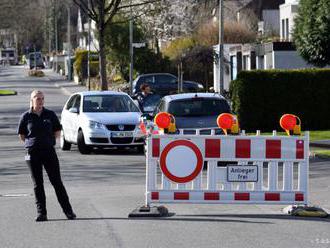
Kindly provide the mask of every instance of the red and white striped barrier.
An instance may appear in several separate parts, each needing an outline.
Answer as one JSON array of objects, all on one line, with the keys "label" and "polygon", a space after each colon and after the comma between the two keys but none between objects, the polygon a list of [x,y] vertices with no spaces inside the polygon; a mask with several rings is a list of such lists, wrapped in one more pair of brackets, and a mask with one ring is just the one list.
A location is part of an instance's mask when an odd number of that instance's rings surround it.
[{"label": "red and white striped barrier", "polygon": [[[307,204],[308,196],[309,148],[309,135],[307,131],[305,136],[276,136],[276,133],[272,136],[248,136],[242,135],[238,136],[210,135],[150,135],[147,140],[146,168],[147,172],[146,183],[146,206],[155,203],[220,203],[269,204]],[[206,163],[207,171],[202,170]]]}]

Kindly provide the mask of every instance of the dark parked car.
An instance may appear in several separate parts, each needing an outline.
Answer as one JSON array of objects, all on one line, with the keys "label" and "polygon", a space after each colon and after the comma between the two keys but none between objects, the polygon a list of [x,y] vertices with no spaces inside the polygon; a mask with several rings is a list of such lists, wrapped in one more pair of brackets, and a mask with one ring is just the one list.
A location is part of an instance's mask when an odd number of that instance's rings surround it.
[{"label": "dark parked car", "polygon": [[[163,96],[176,93],[178,89],[178,81],[177,77],[171,74],[167,73],[155,73],[151,74],[143,74],[138,76],[133,82],[133,95],[138,94],[136,93],[140,92],[140,87],[143,83],[147,83],[150,87],[152,91],[153,92],[159,95]],[[183,84],[183,91],[186,92],[199,92],[204,90],[203,85],[195,82],[189,81],[184,81]]]},{"label": "dark parked car", "polygon": [[144,98],[142,102],[139,102],[139,107],[141,111],[141,112],[146,113],[150,113],[154,112],[154,111],[156,107],[160,101],[161,100],[161,96],[157,94],[150,94]]},{"label": "dark parked car", "polygon": [[35,67],[39,68],[44,69],[45,67],[43,60],[42,53],[40,52],[32,52],[34,53],[29,53],[28,58],[28,64],[30,69],[36,69]]},{"label": "dark parked car", "polygon": [[160,112],[167,112],[172,114],[175,118],[176,125],[177,129],[183,129],[184,134],[196,134],[196,129],[200,129],[200,134],[210,134],[212,129],[216,129],[215,134],[223,134],[222,130],[218,127],[216,121],[219,114],[224,113],[231,113],[230,107],[226,99],[222,96],[218,94],[212,93],[185,93],[183,94],[179,94],[166,96],[162,98],[159,104],[155,109],[153,113],[153,116]]}]

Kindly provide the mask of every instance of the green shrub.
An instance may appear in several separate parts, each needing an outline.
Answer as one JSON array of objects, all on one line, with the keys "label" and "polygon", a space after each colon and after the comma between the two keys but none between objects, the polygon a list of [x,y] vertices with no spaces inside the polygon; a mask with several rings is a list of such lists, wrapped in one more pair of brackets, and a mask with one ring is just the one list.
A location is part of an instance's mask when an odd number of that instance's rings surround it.
[{"label": "green shrub", "polygon": [[[79,77],[79,81],[82,81],[87,78],[88,74],[87,69],[87,60],[88,52],[87,50],[77,49],[75,53],[75,61],[73,66],[74,70],[74,74],[78,76]],[[91,52],[90,61],[90,75],[93,77],[98,75],[98,53],[96,52]]]},{"label": "green shrub", "polygon": [[90,76],[93,77],[97,77],[99,74],[99,61],[90,61]]},{"label": "green shrub", "polygon": [[330,119],[328,116],[330,112],[330,69],[304,69],[302,70],[269,70],[241,71],[238,75],[236,80],[232,81],[230,88],[230,94],[233,106],[233,111],[237,114],[240,121],[241,128],[251,132],[259,129],[263,131],[280,130],[279,121],[280,117],[286,113],[296,114],[302,120],[302,130],[322,130],[330,128]]}]

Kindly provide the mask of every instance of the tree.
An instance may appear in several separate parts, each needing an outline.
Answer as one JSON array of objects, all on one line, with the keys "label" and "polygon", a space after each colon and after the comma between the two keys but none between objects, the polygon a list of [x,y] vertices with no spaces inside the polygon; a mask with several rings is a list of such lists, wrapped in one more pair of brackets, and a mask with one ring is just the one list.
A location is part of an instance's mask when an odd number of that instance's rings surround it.
[{"label": "tree", "polygon": [[324,67],[322,66],[330,65],[330,0],[301,0],[299,4],[298,13],[295,20],[295,27],[293,33],[293,38],[298,51],[303,58],[309,63],[314,65]]},{"label": "tree", "polygon": [[194,18],[197,12],[199,7],[198,0],[161,0],[161,1],[149,6],[150,10],[148,11],[147,15],[143,17],[143,23],[146,29],[152,31],[152,35],[154,35],[158,38],[169,39],[173,37],[187,35],[191,33],[195,29],[198,19]]},{"label": "tree", "polygon": [[110,24],[117,13],[124,11],[130,8],[142,6],[151,3],[158,1],[156,0],[119,0],[73,0],[73,2],[79,6],[83,12],[84,12],[96,23],[96,27],[98,32],[99,48],[99,62],[101,85],[101,90],[107,90],[108,88],[107,78],[106,71],[106,64],[105,41],[105,34],[106,26]]},{"label": "tree", "polygon": [[[114,22],[106,27],[106,31],[105,40],[107,52],[107,59],[110,63],[111,71],[115,72],[119,71],[122,77],[127,81],[129,80],[129,68],[128,66],[130,61],[129,48],[129,23],[125,21],[125,17],[118,15],[114,20]],[[147,47],[138,48],[134,50],[134,71],[138,73],[144,73],[159,72],[168,71],[170,66],[167,59],[162,57],[161,53],[155,53],[151,48]],[[138,22],[134,22],[134,41],[138,43],[146,40],[146,35]]]}]

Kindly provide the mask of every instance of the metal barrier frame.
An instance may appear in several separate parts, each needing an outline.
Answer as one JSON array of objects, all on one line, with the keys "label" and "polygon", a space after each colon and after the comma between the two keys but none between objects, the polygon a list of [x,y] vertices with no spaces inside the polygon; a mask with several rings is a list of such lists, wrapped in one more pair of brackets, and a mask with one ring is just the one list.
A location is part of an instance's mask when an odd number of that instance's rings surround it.
[{"label": "metal barrier frame", "polygon": [[[198,135],[199,131],[196,135],[148,135],[147,140],[146,163],[146,183],[145,204],[149,206],[156,203],[187,203],[210,204],[307,204],[308,200],[309,153],[309,132],[305,132],[305,136],[276,136],[276,132],[273,132],[273,136],[263,136],[259,135],[251,136],[246,136],[244,133],[237,136],[214,135],[214,132],[209,135]],[[176,140],[189,140],[199,147],[203,155],[203,160],[207,162],[207,169],[206,174],[202,170],[196,178],[190,182],[184,184],[171,182],[162,172],[159,168],[159,158],[165,146]],[[236,183],[228,182],[225,176],[227,167],[217,166],[218,162],[237,162],[238,165],[248,165],[252,163],[258,167],[259,174],[259,178],[257,182],[240,182]],[[281,154],[281,158],[266,158],[260,154],[265,153],[265,144],[266,140],[271,143],[275,140],[281,140],[285,147],[290,147],[296,144],[296,147],[288,150],[284,149]],[[205,140],[219,140],[229,148],[221,148],[223,155],[217,158],[210,156],[206,156]],[[231,151],[241,140],[250,140],[250,145],[251,153],[249,158],[230,156],[234,153]],[[279,187],[279,167],[283,165],[282,187]],[[267,187],[264,186],[264,165],[267,164]],[[295,188],[294,168],[298,168],[298,183]],[[206,176],[206,185],[203,186],[203,180]],[[156,179],[161,175],[161,183]],[[296,148],[296,157],[293,156],[294,150]],[[297,146],[302,142],[302,148]],[[254,146],[258,149],[253,150]],[[251,157],[256,154],[255,158]]]}]

